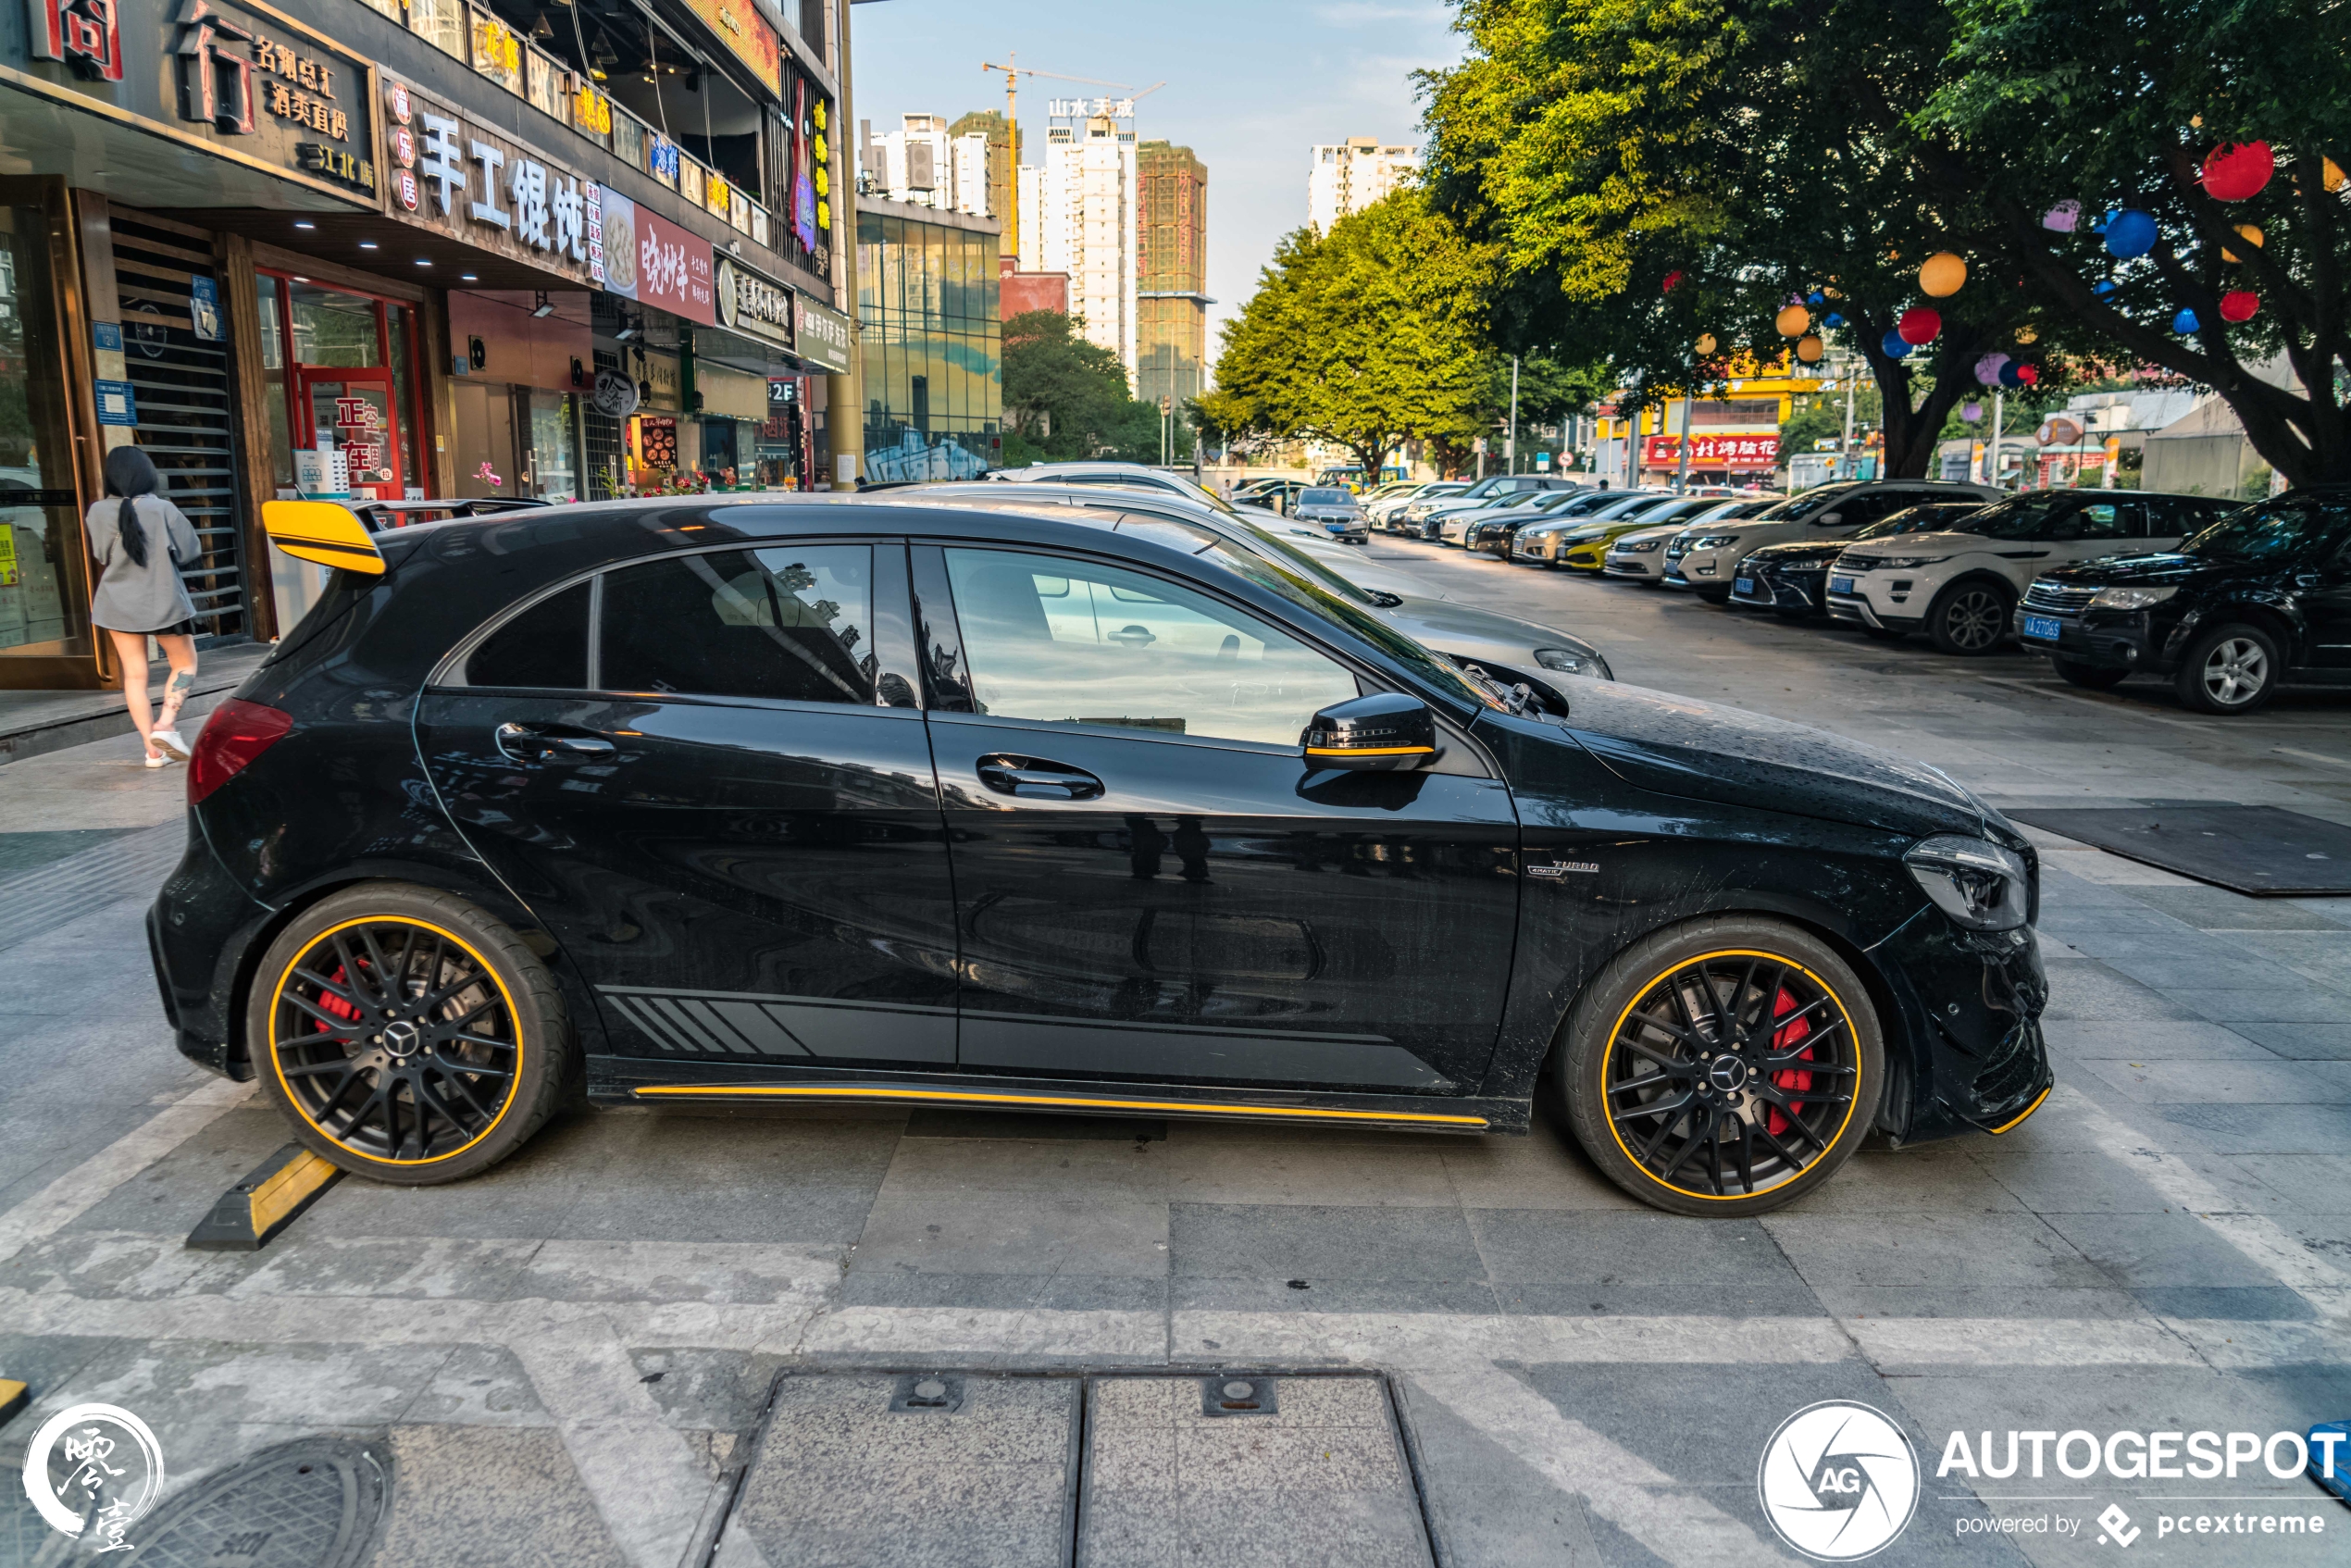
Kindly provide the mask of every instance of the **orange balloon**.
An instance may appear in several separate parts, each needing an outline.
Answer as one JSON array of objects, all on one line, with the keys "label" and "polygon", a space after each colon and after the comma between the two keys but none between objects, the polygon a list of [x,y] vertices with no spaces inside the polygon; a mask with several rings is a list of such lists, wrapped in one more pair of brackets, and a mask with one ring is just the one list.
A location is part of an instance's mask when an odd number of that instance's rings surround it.
[{"label": "orange balloon", "polygon": [[1797,359],[1807,364],[1816,363],[1822,358],[1824,352],[1824,342],[1818,335],[1807,334],[1798,340],[1795,350]]},{"label": "orange balloon", "polygon": [[1929,256],[1921,268],[1919,275],[1921,289],[1930,297],[1947,297],[1957,292],[1965,283],[1968,271],[1966,261],[1955,253],[1944,252]]},{"label": "orange balloon", "polygon": [[1775,320],[1776,330],[1787,337],[1799,337],[1807,332],[1810,326],[1810,311],[1802,304],[1793,304],[1782,308]]},{"label": "orange balloon", "polygon": [[1717,341],[1711,333],[1703,333],[1697,339],[1694,347],[1698,355],[1704,357],[1713,355],[1717,346]]}]

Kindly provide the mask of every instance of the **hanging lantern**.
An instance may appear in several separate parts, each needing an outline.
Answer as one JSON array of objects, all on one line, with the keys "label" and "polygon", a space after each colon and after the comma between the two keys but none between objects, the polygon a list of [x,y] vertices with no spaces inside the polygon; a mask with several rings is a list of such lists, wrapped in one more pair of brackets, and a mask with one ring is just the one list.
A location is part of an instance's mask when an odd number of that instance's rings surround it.
[{"label": "hanging lantern", "polygon": [[1972,400],[1961,406],[1961,417],[1966,422],[1974,423],[1983,419],[1984,408],[1981,402]]},{"label": "hanging lantern", "polygon": [[2266,187],[2274,173],[2274,158],[2269,144],[2261,141],[2219,147],[2207,156],[2203,168],[2203,181],[2208,193],[2220,201],[2235,202],[2250,199]]},{"label": "hanging lantern", "polygon": [[2057,204],[2046,212],[2041,221],[2044,228],[2053,231],[2069,233],[2076,231],[2079,226],[2083,209],[2080,201],[2069,199]]},{"label": "hanging lantern", "polygon": [[2022,372],[2023,368],[2014,362],[2009,362],[2001,367],[1996,379],[2002,387],[2014,388],[2024,384]]},{"label": "hanging lantern", "polygon": [[1822,358],[1824,352],[1824,343],[1818,335],[1807,334],[1798,340],[1796,346],[1797,359],[1807,364],[1815,364]]},{"label": "hanging lantern", "polygon": [[1715,353],[1717,346],[1717,339],[1711,333],[1703,333],[1697,339],[1694,346],[1696,354],[1702,358],[1710,356]]},{"label": "hanging lantern", "polygon": [[2029,324],[2018,328],[2014,335],[2014,341],[2021,345],[2028,345],[2036,342],[2038,336],[2037,330]]},{"label": "hanging lantern", "polygon": [[1912,345],[1904,340],[1897,331],[1888,331],[1882,340],[1881,350],[1886,357],[1898,360],[1903,358],[1910,353]]},{"label": "hanging lantern", "polygon": [[2322,158],[2322,185],[2329,193],[2343,190],[2346,180],[2345,171],[2330,158]]},{"label": "hanging lantern", "polygon": [[1825,296],[1822,291],[1816,289],[1806,294],[1805,303],[1813,307],[1818,307],[1825,304]]},{"label": "hanging lantern", "polygon": [[1905,342],[1914,345],[1922,345],[1933,341],[1941,332],[1942,321],[1938,312],[1925,307],[1914,307],[1904,312],[1897,321],[1897,331]]},{"label": "hanging lantern", "polygon": [[2171,330],[2181,335],[2190,335],[2199,330],[2200,325],[2199,319],[2195,311],[2189,308],[2183,308],[2175,314],[2171,323]]},{"label": "hanging lantern", "polygon": [[2116,292],[2118,285],[2111,280],[2102,280],[2094,286],[2093,292],[2098,298],[2103,300],[2109,297]]},{"label": "hanging lantern", "polygon": [[2037,367],[2028,364],[2014,367],[2018,384],[2026,385],[2036,385],[2040,378]]},{"label": "hanging lantern", "polygon": [[1678,269],[1668,273],[1662,280],[1661,293],[1670,293],[1684,278],[1684,273]]},{"label": "hanging lantern", "polygon": [[2233,291],[2223,294],[2219,302],[2219,311],[2223,320],[2232,323],[2242,323],[2252,318],[2258,312],[2259,305],[2258,295],[2249,291]]},{"label": "hanging lantern", "polygon": [[2010,356],[2005,354],[1996,353],[1984,355],[1975,364],[1975,374],[1980,383],[1987,388],[1998,384],[2003,368],[2010,363]]},{"label": "hanging lantern", "polygon": [[1779,312],[1775,319],[1775,328],[1784,336],[1794,338],[1804,335],[1810,328],[1810,314],[1801,303],[1788,305]]},{"label": "hanging lantern", "polygon": [[2143,255],[2152,249],[2158,238],[2158,227],[2152,215],[2141,210],[2125,208],[2112,215],[2105,226],[2105,245],[2118,258],[2129,259]]},{"label": "hanging lantern", "polygon": [[1831,311],[1824,318],[1824,325],[1832,329],[1842,328],[1845,324],[1845,319],[1841,313]]},{"label": "hanging lantern", "polygon": [[1955,253],[1942,252],[1929,256],[1920,268],[1919,279],[1922,291],[1930,297],[1941,298],[1955,294],[1965,283],[1968,270],[1965,260]]},{"label": "hanging lantern", "polygon": [[[2235,232],[2252,247],[2258,248],[2264,245],[2266,237],[2259,226],[2245,224],[2236,226]],[[2226,262],[2234,263],[2244,259],[2236,254],[2224,246],[2221,251],[2222,259]]]}]

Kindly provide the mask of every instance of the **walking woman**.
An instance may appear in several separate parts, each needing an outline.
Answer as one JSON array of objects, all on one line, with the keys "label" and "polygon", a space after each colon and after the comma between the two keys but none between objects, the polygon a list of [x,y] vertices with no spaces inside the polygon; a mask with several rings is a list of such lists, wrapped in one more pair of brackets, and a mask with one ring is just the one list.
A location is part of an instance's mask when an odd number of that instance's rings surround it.
[{"label": "walking woman", "polygon": [[[194,688],[197,668],[193,603],[180,578],[178,563],[199,556],[201,545],[191,522],[163,493],[162,479],[149,456],[135,446],[123,446],[109,452],[103,467],[108,499],[93,504],[86,520],[89,545],[103,572],[91,608],[93,622],[109,632],[121,670],[126,706],[145,746],[145,766],[158,769],[173,759],[186,761],[190,750],[177,730],[177,716]],[[147,637],[155,636],[169,663],[171,674],[159,717],[152,719],[147,691]]]}]

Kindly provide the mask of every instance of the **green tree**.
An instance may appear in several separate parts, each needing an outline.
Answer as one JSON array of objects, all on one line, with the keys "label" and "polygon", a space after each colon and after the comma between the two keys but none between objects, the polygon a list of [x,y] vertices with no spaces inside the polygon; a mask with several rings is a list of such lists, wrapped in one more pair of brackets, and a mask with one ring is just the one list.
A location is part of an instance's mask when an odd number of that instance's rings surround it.
[{"label": "green tree", "polygon": [[1346,448],[1374,475],[1406,440],[1475,427],[1491,365],[1482,353],[1485,301],[1492,284],[1492,258],[1410,188],[1339,221],[1325,235],[1307,227],[1285,237],[1239,317],[1224,327],[1213,390],[1199,399],[1205,424],[1239,444],[1308,438]]},{"label": "green tree", "polygon": [[1042,310],[1017,314],[1003,324],[1001,371],[1006,467],[1039,462],[1109,458],[1156,463],[1160,454],[1160,417],[1156,408],[1133,398],[1117,355],[1083,338],[1081,321],[1060,312]]}]

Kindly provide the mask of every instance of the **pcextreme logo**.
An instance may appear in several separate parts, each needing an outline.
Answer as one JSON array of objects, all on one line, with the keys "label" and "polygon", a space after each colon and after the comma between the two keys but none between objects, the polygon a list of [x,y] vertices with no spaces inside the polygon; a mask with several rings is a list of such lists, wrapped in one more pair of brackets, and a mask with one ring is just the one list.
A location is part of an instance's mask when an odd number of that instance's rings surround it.
[{"label": "pcextreme logo", "polygon": [[1902,1429],[1880,1411],[1860,1403],[1831,1400],[1804,1408],[1785,1421],[1767,1442],[1759,1468],[1758,1491],[1765,1515],[1782,1538],[1802,1554],[1822,1562],[1852,1562],[1873,1554],[1899,1537],[1915,1512],[1921,1489],[1919,1462]]}]

